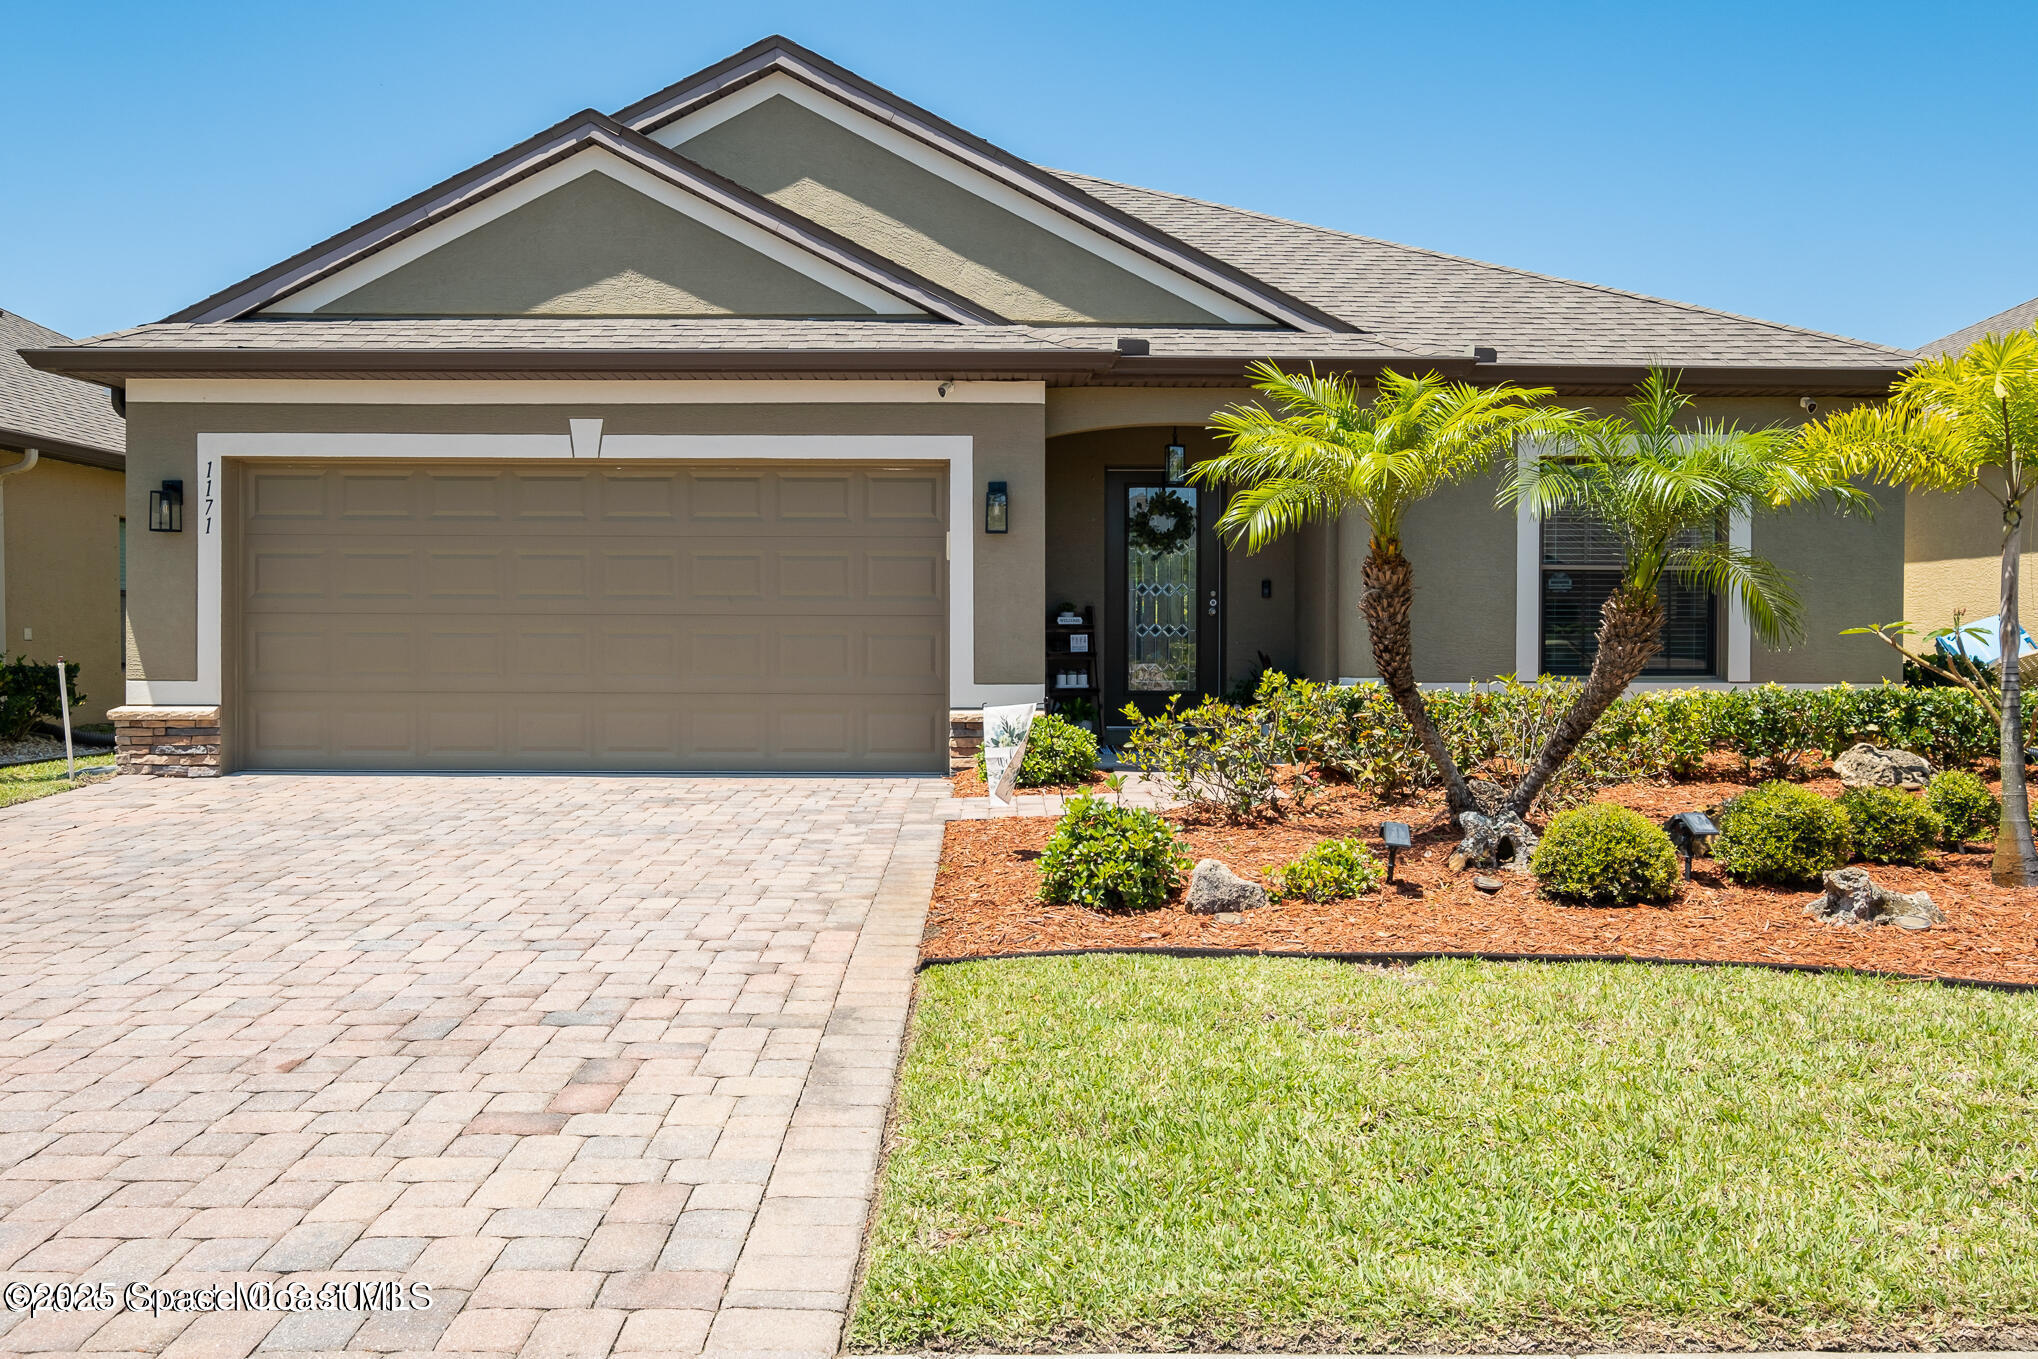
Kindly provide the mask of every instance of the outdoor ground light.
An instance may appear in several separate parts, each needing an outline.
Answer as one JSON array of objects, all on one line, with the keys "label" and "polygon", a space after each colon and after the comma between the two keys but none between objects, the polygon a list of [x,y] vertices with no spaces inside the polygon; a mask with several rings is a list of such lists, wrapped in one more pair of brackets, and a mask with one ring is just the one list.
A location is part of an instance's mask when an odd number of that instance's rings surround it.
[{"label": "outdoor ground light", "polygon": [[1717,826],[1703,812],[1687,811],[1669,818],[1665,825],[1665,829],[1675,849],[1684,856],[1685,864],[1685,875],[1688,881],[1692,877],[1694,856],[1709,852],[1711,838],[1719,833]]},{"label": "outdoor ground light", "polygon": [[993,481],[988,484],[985,505],[985,520],[984,529],[987,534],[1001,534],[1009,532],[1009,501],[1007,483],[1003,481]]},{"label": "outdoor ground light", "polygon": [[1388,865],[1386,881],[1391,884],[1395,882],[1395,874],[1398,852],[1412,848],[1411,827],[1406,823],[1389,821],[1382,824],[1381,833],[1388,854]]},{"label": "outdoor ground light", "polygon": [[149,494],[148,527],[150,531],[175,533],[182,531],[183,484],[181,480],[164,480],[160,490],[152,490]]}]

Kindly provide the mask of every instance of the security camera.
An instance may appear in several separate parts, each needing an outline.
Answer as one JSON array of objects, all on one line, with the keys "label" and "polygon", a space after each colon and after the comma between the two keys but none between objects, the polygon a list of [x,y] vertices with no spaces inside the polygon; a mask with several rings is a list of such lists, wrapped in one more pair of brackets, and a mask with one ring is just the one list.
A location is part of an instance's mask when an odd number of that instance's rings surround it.
[{"label": "security camera", "polygon": [[1802,396],[1799,401],[1800,407],[1809,414],[1817,414],[1818,405],[1814,399],[1808,396]]}]

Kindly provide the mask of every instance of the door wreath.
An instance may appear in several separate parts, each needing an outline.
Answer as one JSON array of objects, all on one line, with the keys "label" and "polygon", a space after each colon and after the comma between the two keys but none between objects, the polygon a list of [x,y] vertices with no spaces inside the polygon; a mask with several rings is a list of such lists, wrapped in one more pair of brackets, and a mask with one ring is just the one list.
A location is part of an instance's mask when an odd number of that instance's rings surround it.
[{"label": "door wreath", "polygon": [[1130,512],[1127,523],[1128,540],[1138,549],[1156,556],[1170,555],[1181,550],[1190,542],[1197,529],[1195,508],[1182,496],[1172,489],[1161,489],[1148,496],[1143,505]]}]

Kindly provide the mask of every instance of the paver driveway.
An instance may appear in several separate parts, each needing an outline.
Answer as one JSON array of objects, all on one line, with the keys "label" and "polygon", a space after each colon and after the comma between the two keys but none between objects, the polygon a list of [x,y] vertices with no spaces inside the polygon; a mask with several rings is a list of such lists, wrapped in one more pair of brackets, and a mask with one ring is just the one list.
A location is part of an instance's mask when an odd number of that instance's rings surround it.
[{"label": "paver driveway", "polygon": [[945,782],[933,780],[253,776],[186,783],[125,778],[0,814],[0,1272],[10,1283],[91,1279],[188,1287],[239,1279],[424,1281],[434,1289],[430,1311],[0,1314],[0,1351],[196,1354],[351,1351],[523,1354],[834,1352],[868,1205],[922,915],[935,871]]}]

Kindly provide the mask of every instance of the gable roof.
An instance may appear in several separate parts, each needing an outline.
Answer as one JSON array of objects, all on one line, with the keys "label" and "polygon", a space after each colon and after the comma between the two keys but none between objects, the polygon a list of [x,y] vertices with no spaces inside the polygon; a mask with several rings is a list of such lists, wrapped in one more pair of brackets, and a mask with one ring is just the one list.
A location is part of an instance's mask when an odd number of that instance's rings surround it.
[{"label": "gable roof", "polygon": [[1275,281],[1329,310],[1362,323],[1375,337],[1418,352],[1460,354],[1469,346],[1491,347],[1500,365],[1627,365],[1657,362],[1689,366],[1891,367],[1912,357],[1895,348],[1332,230],[1243,209],[1068,172],[1056,173],[1238,266]]},{"label": "gable roof", "polygon": [[199,303],[165,319],[173,323],[236,320],[269,307],[479,203],[510,186],[590,150],[599,149],[929,313],[958,323],[1001,324],[1003,319],[922,276],[784,208],[595,111],[586,109],[504,152]]},{"label": "gable roof", "polygon": [[97,386],[31,368],[19,351],[67,344],[67,337],[15,314],[0,310],[0,447],[34,447],[49,457],[118,469],[124,466],[125,422],[113,411],[107,393]]},{"label": "gable roof", "polygon": [[1014,155],[783,36],[773,35],[617,112],[616,120],[648,135],[750,84],[776,74],[796,80],[938,151],[1078,223],[1233,300],[1298,330],[1336,332],[1354,329],[1352,323],[1174,237],[1153,224],[1085,192],[1082,187]]},{"label": "gable roof", "polygon": [[2034,298],[1919,347],[1916,353],[1935,357],[1959,353],[1987,335],[2000,335],[2038,325],[2038,298]]}]

